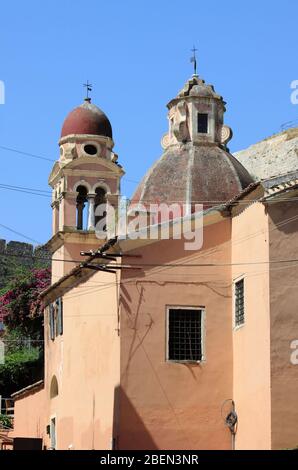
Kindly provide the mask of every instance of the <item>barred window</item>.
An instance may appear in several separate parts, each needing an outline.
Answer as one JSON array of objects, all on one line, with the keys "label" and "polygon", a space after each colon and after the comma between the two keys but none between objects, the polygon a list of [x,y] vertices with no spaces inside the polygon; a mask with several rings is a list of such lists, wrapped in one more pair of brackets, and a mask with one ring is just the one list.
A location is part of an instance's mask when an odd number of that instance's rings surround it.
[{"label": "barred window", "polygon": [[168,312],[168,360],[179,361],[198,361],[202,360],[202,310],[198,309],[191,309],[180,307],[182,308],[170,308]]},{"label": "barred window", "polygon": [[242,279],[236,282],[235,283],[235,325],[236,327],[241,325],[244,324],[245,320],[244,303],[244,279]]}]

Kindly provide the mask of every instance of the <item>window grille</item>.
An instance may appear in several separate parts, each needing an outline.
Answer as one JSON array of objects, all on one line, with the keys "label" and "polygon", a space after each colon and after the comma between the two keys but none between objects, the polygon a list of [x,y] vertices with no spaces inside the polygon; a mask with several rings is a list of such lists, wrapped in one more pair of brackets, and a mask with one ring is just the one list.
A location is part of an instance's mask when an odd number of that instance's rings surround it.
[{"label": "window grille", "polygon": [[168,359],[175,361],[198,361],[202,360],[202,310],[197,309],[171,308],[168,314]]},{"label": "window grille", "polygon": [[241,279],[235,283],[235,326],[239,326],[243,324],[244,324],[245,319],[244,314],[244,279]]}]

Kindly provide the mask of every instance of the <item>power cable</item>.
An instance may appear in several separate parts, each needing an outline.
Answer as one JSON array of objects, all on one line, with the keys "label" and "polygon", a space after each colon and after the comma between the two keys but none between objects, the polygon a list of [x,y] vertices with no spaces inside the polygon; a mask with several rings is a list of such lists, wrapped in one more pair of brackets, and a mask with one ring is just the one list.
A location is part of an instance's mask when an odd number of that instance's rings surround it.
[{"label": "power cable", "polygon": [[[13,148],[0,145],[0,149],[16,153],[21,155],[38,159],[52,162],[53,163],[58,160],[54,159],[51,159],[47,157],[23,151]],[[141,184],[144,180],[139,180],[139,181],[123,177],[123,180],[137,184]],[[195,202],[200,203],[204,202],[208,203],[208,202],[216,204],[225,203],[229,201],[201,201],[197,200],[199,201],[192,201]],[[166,187],[180,189],[184,189],[180,186],[170,185],[165,185],[162,187]],[[156,200],[145,200],[142,202],[152,202],[156,203]],[[182,201],[176,201],[172,200],[174,201],[166,201],[169,202],[184,202]]]}]

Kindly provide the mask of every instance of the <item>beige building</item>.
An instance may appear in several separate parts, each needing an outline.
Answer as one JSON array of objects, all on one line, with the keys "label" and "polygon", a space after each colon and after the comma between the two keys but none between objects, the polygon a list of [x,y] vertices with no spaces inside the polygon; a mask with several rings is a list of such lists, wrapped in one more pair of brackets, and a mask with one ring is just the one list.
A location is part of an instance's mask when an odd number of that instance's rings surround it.
[{"label": "beige building", "polygon": [[[41,437],[46,448],[69,449],[278,449],[298,446],[298,413],[296,403],[298,387],[298,364],[297,265],[298,225],[297,204],[298,182],[297,130],[286,131],[234,156],[229,153],[227,144],[232,136],[230,128],[224,124],[225,103],[212,87],[195,75],[168,105],[169,132],[162,139],[163,155],[145,175],[131,201],[127,223],[132,223],[134,236],[124,236],[107,225],[102,208],[114,208],[118,218],[121,214],[120,181],[124,173],[113,150],[112,130],[108,117],[88,100],[69,114],[64,123],[60,143],[60,156],[51,173],[49,183],[53,189],[53,236],[47,245],[53,253],[52,270],[52,285],[43,295],[45,306],[45,380],[15,394],[15,437]],[[155,207],[162,203],[182,209],[189,224],[187,236],[178,238],[176,228],[180,220],[174,212],[160,213]],[[198,247],[191,246],[190,233],[198,236]],[[149,228],[155,228],[149,237],[142,236]],[[170,236],[164,238],[165,226]]]}]

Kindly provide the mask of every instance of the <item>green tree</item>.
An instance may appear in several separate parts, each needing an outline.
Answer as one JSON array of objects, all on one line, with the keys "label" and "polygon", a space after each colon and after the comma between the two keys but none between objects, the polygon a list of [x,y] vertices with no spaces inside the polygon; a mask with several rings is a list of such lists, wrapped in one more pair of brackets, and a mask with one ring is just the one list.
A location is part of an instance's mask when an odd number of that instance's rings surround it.
[{"label": "green tree", "polygon": [[0,366],[0,395],[8,397],[11,393],[32,383],[41,378],[43,370],[43,305],[39,294],[50,285],[50,270],[47,268],[36,268],[29,270],[22,267],[18,272],[2,291],[0,298],[0,321],[2,318],[6,329],[2,335],[2,339],[5,345],[5,363]]}]

